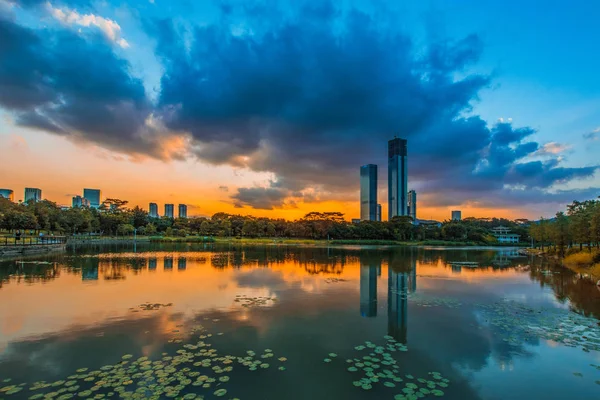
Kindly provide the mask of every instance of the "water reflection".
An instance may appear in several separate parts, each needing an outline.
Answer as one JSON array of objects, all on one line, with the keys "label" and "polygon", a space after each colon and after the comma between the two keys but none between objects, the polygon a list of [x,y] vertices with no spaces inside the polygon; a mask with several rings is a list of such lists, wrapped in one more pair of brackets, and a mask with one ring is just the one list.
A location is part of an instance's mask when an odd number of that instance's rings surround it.
[{"label": "water reflection", "polygon": [[364,317],[377,317],[377,308],[378,304],[377,299],[377,280],[381,270],[381,259],[361,257],[360,276],[360,314]]},{"label": "water reflection", "polygon": [[169,256],[165,256],[163,266],[164,270],[172,270],[173,268],[173,257]]},{"label": "water reflection", "polygon": [[[243,354],[249,349],[274,348],[296,363],[274,381],[289,379],[276,397],[293,399],[320,398],[374,399],[394,397],[390,393],[354,391],[345,367],[338,376],[314,363],[330,352],[353,358],[347,351],[366,340],[380,341],[386,333],[405,345],[408,341],[408,311],[411,318],[409,353],[403,354],[402,374],[418,372],[415,376],[427,376],[427,371],[441,371],[451,377],[452,385],[447,394],[447,399],[530,398],[514,382],[519,374],[503,375],[504,371],[532,371],[550,361],[557,370],[568,364],[589,369],[589,354],[559,344],[557,351],[541,339],[507,321],[511,328],[489,323],[497,318],[497,310],[480,305],[500,303],[506,295],[532,307],[542,304],[560,308],[561,303],[588,314],[598,310],[598,298],[575,274],[535,259],[528,260],[510,252],[450,250],[442,251],[411,248],[390,249],[215,246],[201,247],[138,246],[137,252],[127,249],[44,256],[44,263],[0,262],[0,341],[0,376],[29,376],[33,379],[63,379],[77,368],[115,363],[124,353],[160,358],[162,352],[174,352],[173,335],[199,323],[211,327],[217,347],[231,346],[231,354]],[[561,370],[566,379],[551,379],[544,394],[554,394],[558,382],[576,398],[589,398],[589,388],[582,390]],[[244,398],[257,399],[276,398],[273,391],[267,396],[258,387],[245,391],[254,378],[236,376],[236,387],[244,389]],[[308,388],[285,397],[290,385],[308,379],[318,382],[323,389],[315,396]],[[507,382],[507,390],[496,393],[483,392],[495,382]],[[139,308],[145,302],[174,305],[150,311]],[[449,264],[448,260],[476,261],[477,268]],[[261,306],[254,300],[242,302],[238,299],[277,299]],[[18,311],[7,305],[21,298]],[[545,379],[559,372],[535,375]],[[25,286],[20,283],[46,283]],[[176,266],[179,273],[170,272]],[[554,356],[562,362],[552,362]]]}]

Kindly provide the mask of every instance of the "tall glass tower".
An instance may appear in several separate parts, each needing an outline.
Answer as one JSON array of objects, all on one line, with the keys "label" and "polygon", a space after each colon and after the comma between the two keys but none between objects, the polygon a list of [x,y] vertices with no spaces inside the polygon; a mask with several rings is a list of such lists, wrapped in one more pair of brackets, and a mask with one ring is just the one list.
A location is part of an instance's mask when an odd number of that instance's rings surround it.
[{"label": "tall glass tower", "polygon": [[101,190],[99,189],[94,189],[84,188],[83,191],[83,197],[89,201],[90,205],[90,207],[95,208],[99,208],[102,203],[101,202]]},{"label": "tall glass tower", "polygon": [[407,155],[407,139],[395,138],[388,142],[388,219],[390,220],[396,216],[403,216],[407,215]]},{"label": "tall glass tower", "polygon": [[377,171],[377,165],[372,164],[361,166],[360,171],[360,219],[363,220],[377,221],[377,178],[378,180]]},{"label": "tall glass tower", "polygon": [[408,201],[407,214],[411,217],[412,217],[413,221],[416,221],[417,203],[417,194],[415,190],[412,190],[408,192]]}]

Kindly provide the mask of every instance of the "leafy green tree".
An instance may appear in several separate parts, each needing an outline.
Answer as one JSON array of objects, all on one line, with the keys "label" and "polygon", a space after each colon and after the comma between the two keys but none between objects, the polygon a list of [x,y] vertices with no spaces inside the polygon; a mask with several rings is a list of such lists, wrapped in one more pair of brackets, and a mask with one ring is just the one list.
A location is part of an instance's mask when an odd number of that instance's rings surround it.
[{"label": "leafy green tree", "polygon": [[146,226],[145,230],[145,234],[148,235],[153,235],[157,233],[157,231],[156,226],[152,223],[148,223]]},{"label": "leafy green tree", "polygon": [[564,256],[566,247],[567,247],[571,240],[570,234],[569,221],[566,215],[562,212],[558,212],[554,221],[550,226],[550,235],[559,253],[562,258]]},{"label": "leafy green tree", "polygon": [[133,225],[129,224],[121,224],[118,226],[117,233],[120,235],[126,236],[130,235],[134,233],[135,228]]},{"label": "leafy green tree", "polygon": [[147,212],[138,206],[136,206],[131,210],[132,218],[131,224],[136,228],[139,228],[143,226],[147,225],[149,218],[148,216],[148,212]]}]

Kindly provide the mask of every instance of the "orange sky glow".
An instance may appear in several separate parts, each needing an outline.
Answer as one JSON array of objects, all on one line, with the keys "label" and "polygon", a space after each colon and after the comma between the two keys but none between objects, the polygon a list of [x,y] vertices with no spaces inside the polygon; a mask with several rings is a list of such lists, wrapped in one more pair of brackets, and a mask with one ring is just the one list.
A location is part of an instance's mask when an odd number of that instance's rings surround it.
[{"label": "orange sky glow", "polygon": [[[14,190],[17,201],[23,198],[24,186],[42,188],[43,197],[63,205],[70,205],[72,196],[82,194],[83,188],[101,188],[103,198],[117,198],[129,201],[129,205],[148,209],[148,202],[157,202],[161,214],[165,203],[188,204],[188,216],[209,216],[221,212],[291,220],[297,219],[311,211],[342,211],[348,220],[359,217],[358,189],[356,193],[356,200],[335,200],[303,202],[270,210],[254,209],[249,207],[235,208],[230,196],[236,188],[256,184],[266,186],[273,175],[227,166],[214,166],[190,160],[184,161],[175,160],[163,161],[148,158],[130,157],[87,144],[75,144],[63,138],[29,130],[11,127],[8,134],[0,136],[0,147],[8,149],[0,166],[1,186]],[[461,209],[464,217],[495,217],[518,218],[524,216],[522,210],[484,208],[468,204],[446,207],[428,207],[421,193],[417,216],[421,219],[433,219],[442,221],[450,218],[451,210]],[[385,220],[387,213],[386,198],[380,200]],[[380,182],[380,197],[386,193]],[[182,143],[172,143],[176,147]]]}]

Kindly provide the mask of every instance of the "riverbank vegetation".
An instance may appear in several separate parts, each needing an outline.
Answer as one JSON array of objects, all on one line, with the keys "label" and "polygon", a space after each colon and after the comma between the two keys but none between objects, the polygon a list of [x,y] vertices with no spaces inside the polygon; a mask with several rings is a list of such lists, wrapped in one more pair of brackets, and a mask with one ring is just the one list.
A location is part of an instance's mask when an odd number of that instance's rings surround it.
[{"label": "riverbank vegetation", "polygon": [[0,198],[0,229],[10,232],[17,230],[27,230],[34,234],[41,231],[70,235],[128,236],[149,236],[155,241],[192,241],[205,242],[207,237],[264,240],[270,243],[279,240],[325,240],[351,244],[357,243],[400,244],[404,243],[432,245],[494,245],[498,244],[490,229],[500,226],[509,227],[512,232],[521,235],[522,242],[528,242],[527,221],[519,220],[468,218],[462,221],[428,222],[415,225],[410,217],[395,217],[390,221],[378,222],[374,221],[350,222],[339,212],[312,212],[295,221],[219,213],[209,217],[175,218],[152,218],[140,207],[129,208],[126,201],[108,198],[99,209],[87,208],[62,208],[50,201],[31,202],[27,204],[16,203]]},{"label": "riverbank vegetation", "polygon": [[575,201],[567,206],[566,212],[558,212],[553,219],[542,219],[530,226],[530,234],[535,242],[535,247],[539,250],[539,254],[554,256],[561,258],[565,266],[579,273],[600,277],[600,200],[590,200],[582,202]]}]

